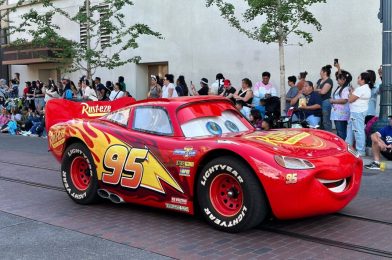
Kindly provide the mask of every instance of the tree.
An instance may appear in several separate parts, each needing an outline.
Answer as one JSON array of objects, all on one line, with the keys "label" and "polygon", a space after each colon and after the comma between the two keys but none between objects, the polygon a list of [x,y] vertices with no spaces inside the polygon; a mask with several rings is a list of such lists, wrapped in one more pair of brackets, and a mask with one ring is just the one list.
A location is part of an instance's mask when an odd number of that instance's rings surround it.
[{"label": "tree", "polygon": [[[223,0],[206,0],[207,8],[215,4],[219,9],[222,17],[227,20],[232,27],[236,28],[241,32],[245,34],[251,39],[266,43],[278,43],[279,47],[280,75],[280,84],[281,108],[284,109],[285,105],[285,98],[286,94],[285,85],[286,80],[285,73],[284,46],[288,41],[290,35],[292,34],[309,43],[313,41],[312,35],[300,28],[301,24],[313,25],[319,31],[322,29],[321,25],[314,16],[307,8],[316,3],[325,3],[327,0],[244,0],[248,6],[246,10],[242,15],[244,20],[242,22],[237,18],[234,5]],[[243,24],[253,23],[250,28],[246,28]],[[253,25],[261,20],[261,24]]]},{"label": "tree", "polygon": [[[47,59],[59,62],[59,67],[66,67],[67,72],[84,71],[89,79],[93,76],[97,68],[104,68],[113,69],[124,65],[128,63],[137,63],[141,60],[141,56],[134,56],[130,58],[124,58],[124,53],[131,49],[135,49],[139,47],[137,40],[142,36],[147,35],[159,38],[162,38],[160,33],[154,31],[147,25],[141,23],[137,23],[130,25],[124,23],[125,14],[121,11],[126,7],[132,6],[133,2],[129,0],[103,0],[100,4],[92,5],[89,0],[82,2],[77,13],[73,15],[62,9],[55,6],[55,0],[40,0],[24,1],[20,0],[19,2],[28,2],[35,5],[39,4],[43,6],[44,11],[40,13],[33,9],[22,15],[20,24],[12,24],[10,27],[10,34],[23,35],[29,35],[29,38],[18,37],[13,43],[15,45],[24,45],[28,43],[36,47],[50,46],[53,51],[53,56]],[[83,27],[86,33],[80,42],[73,41],[64,37],[60,33],[62,27],[53,21],[56,15],[60,15],[66,18],[78,28]]]}]

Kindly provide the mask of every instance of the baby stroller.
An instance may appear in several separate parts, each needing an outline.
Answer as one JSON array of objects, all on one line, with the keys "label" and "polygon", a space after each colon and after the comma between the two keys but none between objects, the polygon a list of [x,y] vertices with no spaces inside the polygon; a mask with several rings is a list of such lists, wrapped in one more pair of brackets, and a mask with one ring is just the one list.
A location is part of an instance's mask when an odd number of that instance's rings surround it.
[{"label": "baby stroller", "polygon": [[302,110],[294,107],[290,107],[290,108],[287,112],[286,116],[280,118],[279,123],[280,127],[283,128],[309,128],[318,129],[321,127],[318,125],[314,126],[310,126],[306,120],[305,112]]},{"label": "baby stroller", "polygon": [[280,99],[279,97],[271,96],[272,97],[268,97],[263,100],[265,103],[265,112],[266,110],[265,116],[271,120],[272,124],[271,128],[278,128],[279,126],[279,122],[281,115],[281,111]]}]

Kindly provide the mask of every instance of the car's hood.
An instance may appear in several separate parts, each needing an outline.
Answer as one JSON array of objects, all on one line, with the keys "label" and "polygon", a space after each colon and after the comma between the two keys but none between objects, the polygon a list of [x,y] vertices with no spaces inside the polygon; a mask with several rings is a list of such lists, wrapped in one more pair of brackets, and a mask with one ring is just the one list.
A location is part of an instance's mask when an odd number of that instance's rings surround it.
[{"label": "car's hood", "polygon": [[269,150],[274,153],[292,157],[311,158],[334,155],[347,150],[347,146],[344,141],[333,134],[325,131],[309,129],[284,129],[280,130],[262,131],[257,131],[245,134],[240,137],[241,141],[246,143],[251,142],[255,144],[261,145],[263,149]]}]

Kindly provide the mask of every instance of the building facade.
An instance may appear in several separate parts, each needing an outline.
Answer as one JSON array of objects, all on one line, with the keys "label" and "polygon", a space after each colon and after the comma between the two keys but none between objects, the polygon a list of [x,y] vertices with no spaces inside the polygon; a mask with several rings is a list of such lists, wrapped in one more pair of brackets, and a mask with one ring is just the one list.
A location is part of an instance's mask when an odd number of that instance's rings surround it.
[{"label": "building facade", "polygon": [[[139,22],[147,24],[154,30],[160,32],[165,39],[142,37],[139,41],[140,47],[125,54],[131,57],[137,55],[142,57],[140,64],[129,64],[113,70],[98,69],[94,75],[106,80],[116,81],[119,76],[124,76],[129,92],[138,99],[144,99],[148,91],[149,75],[154,74],[163,75],[168,72],[177,76],[184,75],[188,83],[197,83],[205,76],[211,84],[215,79],[215,75],[220,72],[230,79],[235,87],[241,87],[241,78],[249,78],[254,82],[260,81],[262,72],[269,71],[272,75],[271,81],[278,87],[279,83],[279,57],[277,44],[263,44],[248,38],[230,26],[220,15],[216,7],[206,8],[204,0],[134,0],[135,5],[124,11],[126,24]],[[332,63],[337,57],[343,68],[351,72],[355,78],[363,71],[367,69],[377,70],[381,63],[382,41],[382,26],[377,17],[379,7],[377,1],[369,0],[330,0],[325,4],[319,4],[312,7],[312,11],[324,28],[319,33],[313,28],[308,29],[314,35],[314,40],[311,44],[299,45],[295,42],[289,42],[285,48],[286,54],[286,76],[297,75],[302,71],[308,71],[308,80],[317,81],[321,67]],[[62,72],[55,69],[56,65],[44,62],[23,63],[15,61],[11,65],[11,73],[20,72],[22,82],[38,79],[45,81],[49,78],[60,78]],[[60,16],[55,19],[61,27],[61,34],[70,39],[80,41],[80,26]],[[83,1],[77,0],[57,0],[55,5],[75,14]],[[41,7],[28,5],[20,8],[10,15],[10,20],[17,23],[21,14],[32,8],[42,12]],[[82,76],[80,71],[66,75],[76,81]],[[244,6],[244,0],[233,0],[240,8]],[[10,38],[11,43],[16,37],[15,35]],[[10,0],[9,5],[18,1]],[[94,5],[100,1],[92,1]]]}]

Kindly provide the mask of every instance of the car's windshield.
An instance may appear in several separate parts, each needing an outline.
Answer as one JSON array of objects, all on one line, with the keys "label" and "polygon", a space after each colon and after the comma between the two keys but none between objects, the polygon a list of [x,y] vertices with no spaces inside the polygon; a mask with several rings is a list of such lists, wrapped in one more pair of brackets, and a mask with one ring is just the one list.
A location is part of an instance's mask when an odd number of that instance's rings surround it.
[{"label": "car's windshield", "polygon": [[225,134],[230,133],[235,133],[247,131],[249,130],[245,124],[241,120],[238,114],[231,110],[228,110],[223,112],[220,116],[216,116],[198,117],[181,124],[181,128],[183,132],[185,137],[191,137],[212,136]]}]

